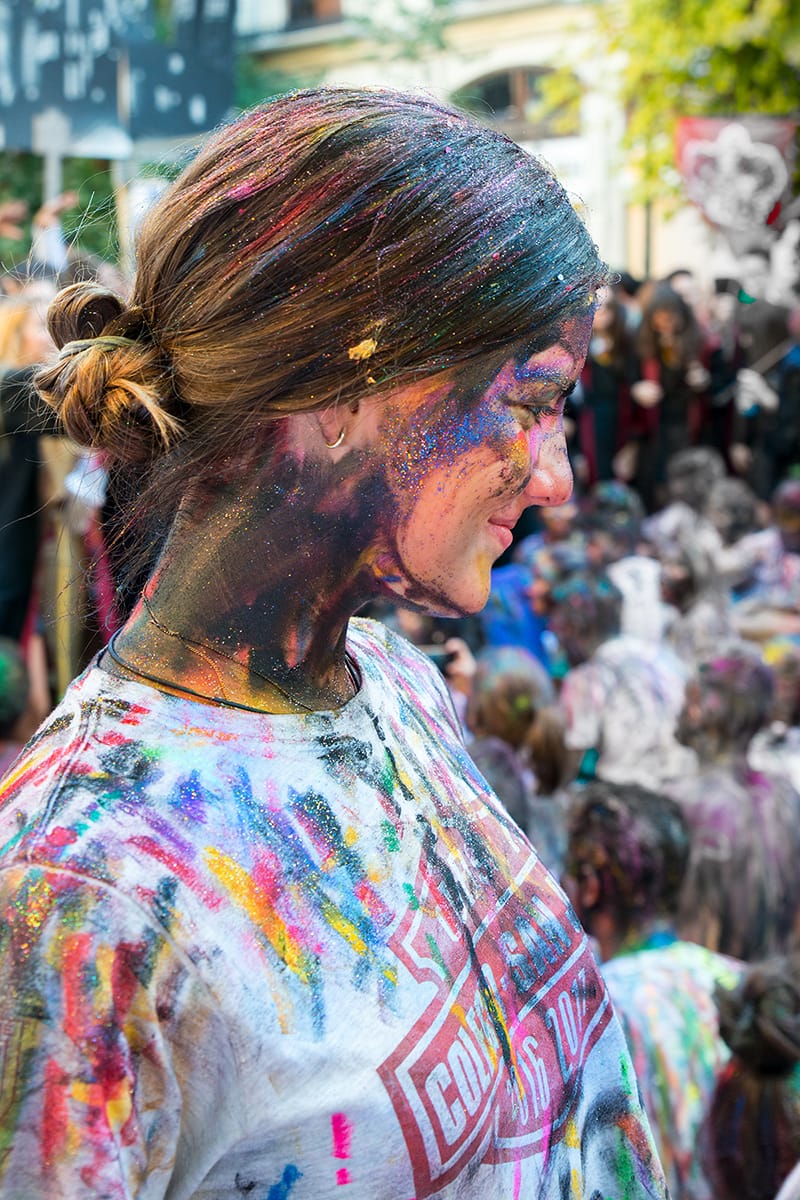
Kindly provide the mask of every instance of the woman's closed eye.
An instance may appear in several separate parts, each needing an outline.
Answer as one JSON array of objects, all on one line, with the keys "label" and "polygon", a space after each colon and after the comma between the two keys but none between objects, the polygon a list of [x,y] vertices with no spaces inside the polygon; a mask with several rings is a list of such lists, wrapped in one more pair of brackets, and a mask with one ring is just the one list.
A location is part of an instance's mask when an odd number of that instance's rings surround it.
[{"label": "woman's closed eye", "polygon": [[509,398],[509,406],[515,409],[523,415],[522,423],[524,428],[528,429],[546,418],[557,418],[562,415],[565,401],[574,389],[576,383],[572,383],[566,390],[548,388],[539,390],[528,400]]}]

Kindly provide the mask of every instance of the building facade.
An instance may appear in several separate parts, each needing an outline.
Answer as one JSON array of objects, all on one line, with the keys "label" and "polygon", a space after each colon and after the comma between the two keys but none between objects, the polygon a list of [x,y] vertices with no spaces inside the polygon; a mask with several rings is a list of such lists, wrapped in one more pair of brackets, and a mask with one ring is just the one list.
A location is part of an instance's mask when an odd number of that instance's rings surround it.
[{"label": "building facade", "polygon": [[[613,268],[661,275],[678,266],[692,265],[702,277],[702,263],[708,262],[710,275],[712,254],[707,231],[694,209],[684,208],[668,220],[658,210],[648,216],[630,200],[630,179],[621,145],[625,117],[615,93],[615,64],[598,54],[593,6],[578,0],[407,0],[401,7],[392,0],[238,0],[239,47],[274,90],[317,83],[419,87],[470,110],[549,162],[575,200],[604,256]],[[568,69],[577,81],[576,100],[542,120],[540,100],[542,79],[555,69]]]}]

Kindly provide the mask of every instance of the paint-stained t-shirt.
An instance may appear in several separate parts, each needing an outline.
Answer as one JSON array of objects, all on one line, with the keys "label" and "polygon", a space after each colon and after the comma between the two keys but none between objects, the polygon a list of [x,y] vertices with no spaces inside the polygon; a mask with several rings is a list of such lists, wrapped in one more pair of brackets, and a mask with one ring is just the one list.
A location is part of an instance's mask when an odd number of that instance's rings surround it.
[{"label": "paint-stained t-shirt", "polygon": [[0,1197],[225,1199],[508,1200],[537,1197],[629,1200],[666,1195],[623,1037],[586,941],[566,898],[471,764],[436,670],[403,640],[371,622],[353,620],[347,644],[363,679],[358,695],[337,712],[273,717],[198,703],[114,677],[95,664],[78,680],[0,787],[2,955]]},{"label": "paint-stained t-shirt", "polygon": [[713,997],[715,985],[732,988],[741,974],[742,964],[693,943],[674,941],[619,956],[604,964],[602,973],[631,1050],[634,1067],[670,1190],[671,1200],[713,1200],[713,1190],[702,1169],[698,1150],[700,1131],[718,1074],[731,1054],[719,1033],[717,1012]]},{"label": "paint-stained t-shirt", "polygon": [[590,659],[569,671],[563,681],[558,701],[565,719],[567,745],[574,750],[595,749],[598,753],[596,773],[599,778],[621,783],[638,783],[646,787],[656,787],[666,781],[696,773],[695,755],[677,742],[674,730],[684,702],[686,668],[666,645],[628,636],[617,636],[603,643]]}]

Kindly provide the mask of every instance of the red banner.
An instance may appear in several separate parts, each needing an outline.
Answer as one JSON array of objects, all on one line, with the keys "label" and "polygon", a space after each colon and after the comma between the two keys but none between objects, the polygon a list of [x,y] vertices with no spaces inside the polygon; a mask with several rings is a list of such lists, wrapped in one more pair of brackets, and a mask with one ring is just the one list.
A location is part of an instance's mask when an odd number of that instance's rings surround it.
[{"label": "red banner", "polygon": [[796,121],[782,118],[748,116],[735,119],[701,118],[697,117],[685,118],[679,122],[676,134],[676,160],[690,198],[698,205],[709,222],[722,230],[754,233],[773,223],[791,197],[791,181],[795,152]]}]

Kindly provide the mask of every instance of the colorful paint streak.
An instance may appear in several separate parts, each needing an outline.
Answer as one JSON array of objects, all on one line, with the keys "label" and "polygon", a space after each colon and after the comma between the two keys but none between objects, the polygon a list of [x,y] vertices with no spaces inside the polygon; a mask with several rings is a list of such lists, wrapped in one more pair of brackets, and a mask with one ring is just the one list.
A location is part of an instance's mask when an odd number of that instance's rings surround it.
[{"label": "colorful paint streak", "polygon": [[[333,1157],[339,1160],[348,1160],[351,1155],[351,1147],[353,1131],[353,1126],[344,1113],[334,1113],[331,1119],[333,1149],[332,1150]],[[336,1172],[336,1181],[338,1186],[342,1186],[352,1182],[348,1167],[339,1167]]]}]

